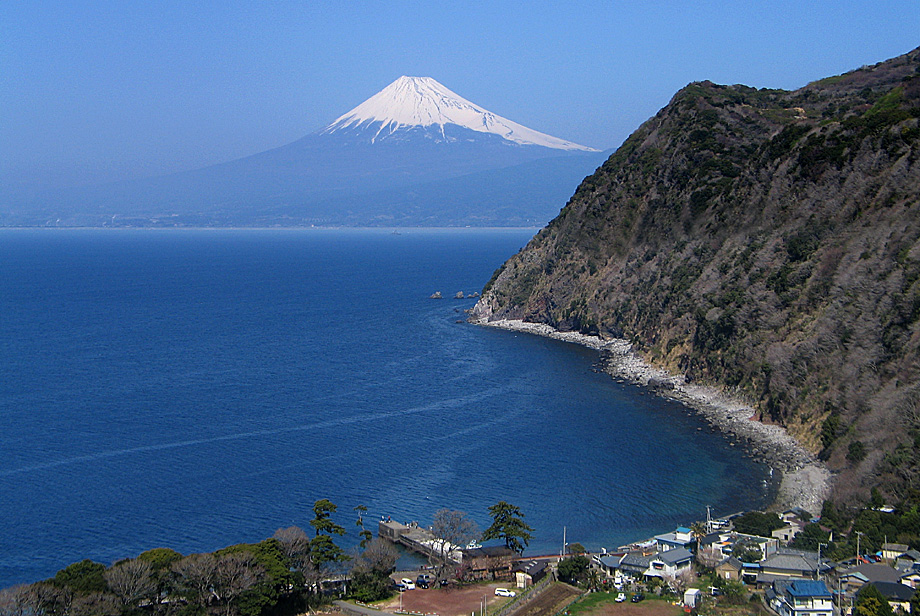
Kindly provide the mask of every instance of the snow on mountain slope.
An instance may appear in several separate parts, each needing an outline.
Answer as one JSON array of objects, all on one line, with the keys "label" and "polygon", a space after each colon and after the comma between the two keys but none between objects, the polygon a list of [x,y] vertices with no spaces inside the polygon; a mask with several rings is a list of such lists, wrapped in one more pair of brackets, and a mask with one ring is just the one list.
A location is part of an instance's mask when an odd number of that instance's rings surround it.
[{"label": "snow on mountain slope", "polygon": [[339,131],[352,130],[372,131],[370,142],[380,141],[418,127],[435,130],[443,141],[454,140],[445,133],[444,125],[455,125],[478,132],[492,134],[521,145],[533,145],[562,150],[592,152],[596,150],[533,130],[488,111],[456,94],[432,78],[402,76],[375,95],[340,117],[320,132],[324,134],[334,134]]}]

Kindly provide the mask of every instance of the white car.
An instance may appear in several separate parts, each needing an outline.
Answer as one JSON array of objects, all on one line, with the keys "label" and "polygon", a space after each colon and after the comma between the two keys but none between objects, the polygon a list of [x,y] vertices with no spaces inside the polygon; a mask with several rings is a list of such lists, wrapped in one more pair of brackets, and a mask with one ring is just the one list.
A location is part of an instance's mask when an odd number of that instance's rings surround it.
[{"label": "white car", "polygon": [[414,581],[408,578],[402,578],[400,583],[404,586],[405,590],[412,590],[416,588],[416,585]]},{"label": "white car", "polygon": [[621,592],[616,596],[615,601],[618,603],[624,602],[626,601],[626,597],[625,593]]},{"label": "white car", "polygon": [[514,591],[504,588],[495,588],[495,596],[508,597],[513,597],[517,595]]}]

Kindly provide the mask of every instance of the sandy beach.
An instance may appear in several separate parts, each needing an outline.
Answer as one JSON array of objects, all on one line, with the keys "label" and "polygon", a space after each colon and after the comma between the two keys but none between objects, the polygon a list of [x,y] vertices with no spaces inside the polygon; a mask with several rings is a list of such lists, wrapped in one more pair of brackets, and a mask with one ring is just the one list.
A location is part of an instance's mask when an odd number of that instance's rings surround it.
[{"label": "sandy beach", "polygon": [[771,509],[780,511],[794,507],[800,507],[814,514],[818,514],[830,488],[831,474],[826,467],[779,426],[765,424],[756,420],[754,409],[714,388],[687,383],[682,375],[674,375],[650,365],[634,352],[630,343],[621,339],[603,339],[574,332],[560,332],[545,324],[528,323],[518,320],[494,320],[479,319],[471,321],[479,325],[538,335],[589,347],[598,351],[604,371],[615,378],[647,387],[658,395],[678,401],[699,413],[705,420],[731,438],[740,442],[754,458],[768,465],[781,476],[779,488]]}]

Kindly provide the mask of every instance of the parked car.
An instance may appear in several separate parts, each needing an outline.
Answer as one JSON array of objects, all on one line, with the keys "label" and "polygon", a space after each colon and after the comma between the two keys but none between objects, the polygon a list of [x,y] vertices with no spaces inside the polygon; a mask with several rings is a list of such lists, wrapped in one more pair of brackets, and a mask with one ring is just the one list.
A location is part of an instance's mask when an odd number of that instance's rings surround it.
[{"label": "parked car", "polygon": [[415,584],[419,588],[424,589],[428,589],[430,586],[430,575],[426,574],[422,574],[417,577]]},{"label": "parked car", "polygon": [[402,584],[405,588],[405,590],[411,590],[416,588],[415,584],[411,579],[407,578],[402,578],[401,581]]},{"label": "parked car", "polygon": [[517,594],[513,591],[505,588],[496,588],[494,592],[496,596],[507,597],[513,597]]},{"label": "parked car", "polygon": [[615,599],[616,603],[621,603],[626,601],[626,597],[625,593],[621,592],[619,593],[618,593]]},{"label": "parked car", "polygon": [[631,603],[636,603],[640,602],[644,599],[644,595],[641,593],[635,593],[631,599]]}]

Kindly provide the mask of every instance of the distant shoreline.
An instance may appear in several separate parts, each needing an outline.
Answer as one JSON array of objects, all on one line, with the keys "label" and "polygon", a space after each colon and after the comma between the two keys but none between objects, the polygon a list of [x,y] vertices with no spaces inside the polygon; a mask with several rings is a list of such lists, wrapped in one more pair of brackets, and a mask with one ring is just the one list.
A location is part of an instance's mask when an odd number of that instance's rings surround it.
[{"label": "distant shoreline", "polygon": [[73,225],[69,226],[35,225],[0,225],[0,231],[5,230],[102,230],[109,231],[132,230],[169,231],[184,231],[188,230],[209,231],[299,231],[356,230],[390,232],[396,231],[409,233],[415,231],[462,231],[467,232],[490,231],[528,231],[537,232],[543,227],[534,225],[512,226],[364,226],[330,225],[243,226],[197,226],[139,225],[108,226],[104,225]]},{"label": "distant shoreline", "polygon": [[756,459],[763,462],[781,475],[778,489],[770,508],[781,511],[798,506],[815,515],[820,514],[822,503],[830,491],[831,472],[781,427],[762,423],[754,419],[755,411],[743,402],[729,396],[715,388],[687,383],[683,375],[674,375],[648,364],[632,350],[632,345],[624,339],[603,339],[574,332],[562,332],[544,324],[530,323],[519,320],[501,320],[471,319],[473,324],[532,334],[582,345],[596,350],[600,353],[604,371],[613,378],[620,379],[648,388],[658,395],[678,401],[698,413],[710,424],[724,433],[740,440]]}]

